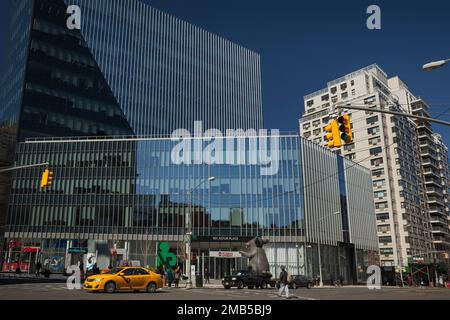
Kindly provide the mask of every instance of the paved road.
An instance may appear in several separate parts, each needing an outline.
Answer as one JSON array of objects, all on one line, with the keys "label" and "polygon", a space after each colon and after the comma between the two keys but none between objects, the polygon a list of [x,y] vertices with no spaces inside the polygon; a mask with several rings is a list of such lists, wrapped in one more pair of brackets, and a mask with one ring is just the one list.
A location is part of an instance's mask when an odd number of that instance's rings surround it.
[{"label": "paved road", "polygon": [[[199,288],[190,290],[180,289],[167,289],[159,290],[156,294],[127,292],[111,294],[86,292],[81,290],[68,290],[64,284],[58,283],[29,283],[27,284],[6,284],[0,286],[0,300],[98,300],[269,300],[286,299],[278,297],[275,289],[260,290],[252,289],[245,289],[239,290],[235,288],[228,290],[221,288]],[[438,288],[402,288],[384,287],[380,290],[369,290],[364,287],[344,287],[342,288],[320,288],[291,290],[291,300],[388,300],[392,299],[399,300],[450,300],[450,289]]]}]

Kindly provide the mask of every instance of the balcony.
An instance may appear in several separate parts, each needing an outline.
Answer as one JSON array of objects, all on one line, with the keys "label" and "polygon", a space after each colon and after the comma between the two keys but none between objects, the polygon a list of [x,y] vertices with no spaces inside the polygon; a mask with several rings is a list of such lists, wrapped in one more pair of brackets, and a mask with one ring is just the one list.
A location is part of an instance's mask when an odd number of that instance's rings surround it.
[{"label": "balcony", "polygon": [[443,197],[428,197],[428,202],[429,204],[433,203],[442,204],[440,205],[444,206],[444,202],[442,198]]}]

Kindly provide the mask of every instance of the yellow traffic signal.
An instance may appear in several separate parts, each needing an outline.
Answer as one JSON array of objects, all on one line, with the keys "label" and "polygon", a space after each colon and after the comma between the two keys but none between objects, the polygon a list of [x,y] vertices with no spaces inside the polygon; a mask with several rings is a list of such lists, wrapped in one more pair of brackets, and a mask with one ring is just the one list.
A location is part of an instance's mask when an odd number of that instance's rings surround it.
[{"label": "yellow traffic signal", "polygon": [[51,185],[52,184],[53,176],[53,172],[46,168],[42,175],[41,182],[41,187],[42,189]]},{"label": "yellow traffic signal", "polygon": [[334,148],[341,147],[341,142],[339,128],[338,124],[336,120],[332,120],[330,124],[329,125],[325,127],[325,131],[328,132],[325,137],[328,141],[327,146],[331,148]]},{"label": "yellow traffic signal", "polygon": [[353,139],[353,134],[350,121],[350,116],[347,114],[343,114],[345,115],[339,116],[337,120],[340,125],[339,126],[339,130],[341,133],[341,138],[344,142],[344,144],[352,143]]}]

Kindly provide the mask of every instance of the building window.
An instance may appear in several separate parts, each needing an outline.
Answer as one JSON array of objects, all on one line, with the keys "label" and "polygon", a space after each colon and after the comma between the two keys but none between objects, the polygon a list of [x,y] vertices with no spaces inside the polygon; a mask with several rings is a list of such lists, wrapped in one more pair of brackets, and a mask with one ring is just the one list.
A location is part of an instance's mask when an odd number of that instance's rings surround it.
[{"label": "building window", "polygon": [[345,92],[341,94],[341,98],[344,99],[348,98],[348,94],[349,93]]},{"label": "building window", "polygon": [[378,122],[378,116],[375,116],[367,118],[366,122],[368,126],[369,125],[372,125],[377,122]]},{"label": "building window", "polygon": [[389,213],[378,213],[380,214],[376,214],[376,219],[379,220],[388,220],[389,218]]},{"label": "building window", "polygon": [[376,169],[378,170],[373,170],[372,172],[372,176],[375,177],[381,177],[379,176],[384,175],[384,169]]},{"label": "building window", "polygon": [[341,84],[340,87],[341,91],[343,91],[347,89],[347,84],[345,83]]},{"label": "building window", "polygon": [[370,138],[368,141],[370,146],[371,145],[376,145],[381,142],[381,138],[379,137],[374,137],[376,138]]},{"label": "building window", "polygon": [[373,135],[379,133],[380,131],[379,127],[372,127],[374,128],[370,128],[367,130],[368,134]]},{"label": "building window", "polygon": [[309,100],[308,102],[307,100],[307,107],[311,107],[314,103],[314,101],[313,100]]},{"label": "building window", "polygon": [[389,224],[385,224],[383,225],[379,225],[377,226],[378,232],[389,232],[391,229]]},{"label": "building window", "polygon": [[378,147],[370,149],[370,155],[372,155],[372,156],[380,154],[382,152],[382,148],[381,147]]},{"label": "building window", "polygon": [[351,90],[352,96],[355,96],[356,94],[356,90],[354,89]]},{"label": "building window", "polygon": [[329,101],[329,96],[327,93],[325,96],[324,94],[321,98],[321,101]]},{"label": "building window", "polygon": [[351,86],[354,86],[355,82],[354,80],[351,80]]},{"label": "building window", "polygon": [[393,253],[393,248],[380,248],[380,254],[387,255],[392,255]]},{"label": "building window", "polygon": [[355,148],[355,144],[353,143],[345,145],[344,146],[344,150],[347,151],[351,151]]},{"label": "building window", "polygon": [[312,123],[314,127],[316,127],[320,125],[321,121],[319,120],[314,120],[316,121],[312,121],[314,122]]},{"label": "building window", "polygon": [[375,192],[374,195],[375,198],[382,199],[387,195],[386,192],[387,191],[378,191],[380,192]]},{"label": "building window", "polygon": [[356,154],[354,153],[350,154],[347,154],[345,157],[349,160],[354,160],[356,158]]},{"label": "building window", "polygon": [[331,94],[335,94],[337,92],[337,88],[336,87],[332,87],[330,90]]},{"label": "building window", "polygon": [[376,203],[375,206],[376,210],[386,210],[388,207],[388,203],[386,202],[382,202],[380,203]]},{"label": "building window", "polygon": [[303,128],[304,130],[308,130],[310,127],[310,123],[305,123],[304,125],[303,123]]},{"label": "building window", "polygon": [[390,236],[386,236],[382,237],[379,237],[379,242],[382,243],[391,243],[392,241],[392,237]]},{"label": "building window", "polygon": [[378,166],[382,164],[383,164],[383,158],[379,158],[371,160],[371,165],[374,166]]},{"label": "building window", "polygon": [[314,130],[313,131],[314,136],[315,135],[319,135],[321,133],[321,129],[316,129]]},{"label": "building window", "polygon": [[385,179],[381,179],[379,180],[374,180],[373,183],[373,187],[376,188],[380,188],[385,186],[386,184]]},{"label": "building window", "polygon": [[310,132],[305,132],[303,135],[303,137],[307,139],[311,136],[311,132],[309,131]]}]

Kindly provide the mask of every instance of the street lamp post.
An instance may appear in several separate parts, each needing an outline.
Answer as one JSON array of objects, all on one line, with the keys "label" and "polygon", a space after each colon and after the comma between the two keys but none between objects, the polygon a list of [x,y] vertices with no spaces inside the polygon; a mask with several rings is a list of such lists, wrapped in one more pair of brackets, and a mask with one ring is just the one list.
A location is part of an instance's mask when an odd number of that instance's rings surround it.
[{"label": "street lamp post", "polygon": [[186,263],[186,270],[188,278],[186,289],[192,289],[191,265],[191,261],[192,239],[192,195],[195,190],[200,187],[203,183],[208,182],[215,180],[215,177],[209,177],[208,179],[202,180],[199,184],[192,188],[188,191],[189,201],[189,210],[185,214],[185,227],[186,231],[185,236],[185,241]]},{"label": "street lamp post", "polygon": [[[319,271],[319,279],[320,277],[319,287],[323,287],[322,265],[321,258],[321,248],[320,244],[321,236],[321,229],[320,225],[321,225],[319,222],[319,230],[318,249],[318,253]],[[332,215],[336,215],[340,214],[339,210],[338,212],[334,212],[327,215],[326,215],[318,220],[318,222]]]},{"label": "street lamp post", "polygon": [[445,59],[443,60],[442,60],[430,62],[426,64],[422,67],[424,71],[429,72],[433,70],[441,67],[445,65],[449,62],[450,62],[450,59]]}]

